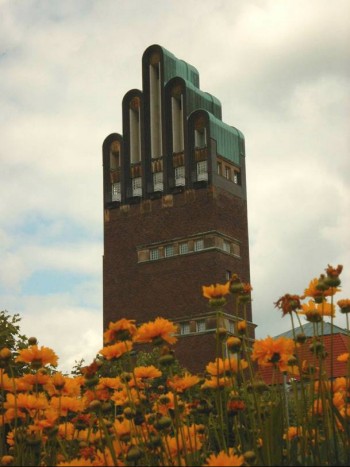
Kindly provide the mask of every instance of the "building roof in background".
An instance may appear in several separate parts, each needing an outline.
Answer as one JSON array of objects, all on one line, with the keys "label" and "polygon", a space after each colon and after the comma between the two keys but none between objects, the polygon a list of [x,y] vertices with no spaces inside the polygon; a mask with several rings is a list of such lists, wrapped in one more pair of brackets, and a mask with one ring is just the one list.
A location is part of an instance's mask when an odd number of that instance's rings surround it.
[{"label": "building roof in background", "polygon": [[[323,329],[321,326],[322,322],[318,324],[318,328],[319,334],[327,335],[334,334],[342,334],[347,335],[347,330],[333,324],[333,333],[332,330],[332,326],[330,322],[323,322]],[[314,326],[312,322],[308,322],[304,324],[303,323],[302,327],[295,328],[295,334],[304,333],[306,337],[312,337],[314,334]],[[280,337],[293,338],[293,330],[289,330],[274,337],[276,338]]]}]

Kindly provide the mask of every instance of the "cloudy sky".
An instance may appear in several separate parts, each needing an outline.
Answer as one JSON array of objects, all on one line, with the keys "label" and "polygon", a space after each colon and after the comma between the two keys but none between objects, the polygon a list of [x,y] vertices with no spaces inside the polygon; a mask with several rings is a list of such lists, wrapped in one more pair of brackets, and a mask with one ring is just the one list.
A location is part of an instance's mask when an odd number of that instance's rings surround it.
[{"label": "cloudy sky", "polygon": [[[323,272],[328,263],[344,265],[342,298],[350,297],[349,214],[350,135],[349,128],[350,102],[350,0],[124,0],[0,0],[0,308],[22,315],[22,332],[38,337],[40,344],[54,348],[61,358],[61,369],[70,370],[76,359],[85,358],[88,362],[102,346],[102,261],[103,249],[101,144],[108,134],[122,131],[121,101],[128,89],[141,88],[141,57],[147,46],[158,43],[200,70],[201,89],[218,97],[222,104],[224,121],[239,128],[246,138],[250,247],[254,321],[258,324],[257,337],[275,335],[288,329],[290,323],[274,309],[273,302],[286,292],[301,294],[312,278]],[[335,322],[343,327],[344,322],[339,316]]]}]

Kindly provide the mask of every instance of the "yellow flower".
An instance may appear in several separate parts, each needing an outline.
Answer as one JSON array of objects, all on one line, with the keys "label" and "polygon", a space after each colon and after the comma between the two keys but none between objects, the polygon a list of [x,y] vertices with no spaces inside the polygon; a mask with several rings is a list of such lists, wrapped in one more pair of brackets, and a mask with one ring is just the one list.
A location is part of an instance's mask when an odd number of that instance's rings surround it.
[{"label": "yellow flower", "polygon": [[144,343],[151,342],[159,343],[158,340],[165,341],[170,344],[174,344],[178,339],[173,335],[177,333],[177,327],[173,323],[166,319],[159,317],[152,322],[151,321],[140,326],[137,331],[136,335],[134,337],[134,342]]},{"label": "yellow flower", "polygon": [[309,287],[304,290],[304,295],[300,298],[310,297],[315,299],[319,299],[326,296],[330,296],[335,294],[335,293],[341,289],[338,289],[333,287],[329,287],[329,288],[323,291],[322,291],[316,288],[319,282],[319,278],[315,278],[310,281],[309,286]]},{"label": "yellow flower", "polygon": [[190,373],[186,373],[183,377],[176,375],[170,380],[169,379],[167,383],[169,387],[176,391],[181,393],[187,389],[191,387],[192,387],[200,382],[200,378],[198,376],[189,374]]},{"label": "yellow flower", "polygon": [[150,365],[151,366],[139,366],[134,368],[134,374],[136,378],[148,379],[157,378],[161,376],[162,376],[162,372],[154,366]]},{"label": "yellow flower", "polygon": [[104,343],[106,344],[114,342],[116,340],[129,340],[136,334],[137,330],[135,323],[135,320],[129,320],[124,318],[114,322],[110,322],[108,328],[104,333]]},{"label": "yellow flower", "polygon": [[295,344],[293,340],[282,336],[276,339],[269,336],[267,338],[254,341],[252,359],[257,360],[259,365],[264,366],[272,366],[277,365],[281,371],[287,371],[289,361],[293,356],[295,348]]},{"label": "yellow flower", "polygon": [[98,352],[103,355],[107,360],[117,359],[121,357],[123,355],[131,350],[132,350],[133,343],[130,341],[122,341],[105,347]]},{"label": "yellow flower", "polygon": [[315,303],[312,299],[306,304],[302,304],[302,311],[298,312],[298,314],[302,314],[306,316],[307,320],[312,322],[316,322],[321,320],[323,316],[330,316],[334,317],[335,311],[335,307],[327,302],[323,302],[319,304]]},{"label": "yellow flower", "polygon": [[205,466],[216,466],[220,467],[220,466],[224,467],[229,466],[242,466],[244,463],[244,458],[241,454],[241,456],[234,454],[234,450],[231,448],[228,449],[228,454],[224,451],[220,451],[218,455],[212,454],[207,458]]},{"label": "yellow flower", "polygon": [[226,387],[232,385],[232,383],[231,379],[227,377],[223,377],[219,378],[215,376],[205,380],[205,382],[201,385],[201,389],[203,390],[208,389],[213,389]]},{"label": "yellow flower", "polygon": [[25,349],[20,350],[19,354],[15,361],[19,362],[30,363],[35,367],[39,368],[48,364],[55,366],[57,366],[58,357],[52,349],[43,346],[39,349],[37,345],[33,345]]},{"label": "yellow flower", "polygon": [[302,427],[290,426],[288,429],[286,434],[284,434],[283,438],[285,439],[292,440],[300,437],[301,435],[302,437]]},{"label": "yellow flower", "polygon": [[350,312],[350,299],[344,299],[337,301],[338,306],[340,307],[340,311],[345,314]]},{"label": "yellow flower", "polygon": [[226,374],[226,375],[230,374],[237,373],[240,365],[240,371],[248,367],[248,363],[244,360],[242,358],[238,364],[238,359],[232,356],[229,360],[227,357],[224,361],[220,358],[216,358],[214,362],[210,362],[206,367],[206,371],[212,376],[216,376]]},{"label": "yellow flower", "polygon": [[209,286],[202,286],[203,296],[211,300],[212,299],[219,299],[223,297],[225,295],[229,294],[230,281],[229,281],[225,284],[217,284],[214,286],[213,284]]},{"label": "yellow flower", "polygon": [[342,362],[348,362],[349,360],[349,353],[342,353],[344,354],[340,354],[337,358],[337,361]]}]

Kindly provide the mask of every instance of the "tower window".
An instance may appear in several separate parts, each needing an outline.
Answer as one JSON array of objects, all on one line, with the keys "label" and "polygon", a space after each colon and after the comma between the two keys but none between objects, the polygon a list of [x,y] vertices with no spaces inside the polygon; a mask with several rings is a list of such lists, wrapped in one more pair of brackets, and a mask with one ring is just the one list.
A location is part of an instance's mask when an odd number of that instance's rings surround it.
[{"label": "tower window", "polygon": [[189,249],[188,248],[188,243],[186,242],[184,242],[179,244],[179,252],[180,254],[184,254],[188,253]]},{"label": "tower window", "polygon": [[231,245],[228,241],[224,240],[223,243],[223,250],[228,253],[232,252],[231,251]]},{"label": "tower window", "polygon": [[203,320],[198,320],[196,324],[197,326],[197,332],[202,332],[206,330],[206,322],[203,318]]},{"label": "tower window", "polygon": [[207,161],[201,161],[197,163],[197,180],[199,181],[208,180],[208,174]]},{"label": "tower window", "polygon": [[174,255],[174,249],[173,245],[166,245],[165,248],[165,257],[169,257]]},{"label": "tower window", "polygon": [[197,239],[199,240],[195,240],[194,245],[194,251],[200,251],[204,249],[204,240],[202,239]]},{"label": "tower window", "polygon": [[112,201],[121,201],[121,188],[120,183],[113,183],[112,186]]},{"label": "tower window", "polygon": [[221,162],[217,162],[217,171],[218,175],[222,175],[222,164]]},{"label": "tower window", "polygon": [[154,191],[163,191],[163,172],[157,172],[153,174],[153,179]]},{"label": "tower window", "polygon": [[159,252],[158,248],[152,248],[154,249],[150,249],[150,260],[158,260],[159,258]]},{"label": "tower window", "polygon": [[175,167],[175,185],[178,186],[184,186],[185,184],[185,166]]},{"label": "tower window", "polygon": [[142,196],[142,181],[141,177],[137,177],[132,179],[132,195],[135,196]]}]

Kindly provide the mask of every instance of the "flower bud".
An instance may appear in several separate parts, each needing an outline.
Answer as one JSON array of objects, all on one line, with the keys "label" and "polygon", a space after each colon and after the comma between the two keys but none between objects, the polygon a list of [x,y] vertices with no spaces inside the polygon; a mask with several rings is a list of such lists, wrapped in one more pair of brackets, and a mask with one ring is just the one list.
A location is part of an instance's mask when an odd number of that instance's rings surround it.
[{"label": "flower bud", "polygon": [[126,456],[127,461],[131,462],[135,462],[139,460],[142,456],[143,455],[143,451],[138,447],[134,445],[130,447]]},{"label": "flower bud", "polygon": [[37,345],[38,342],[36,337],[30,337],[28,340],[28,344],[31,345]]}]

